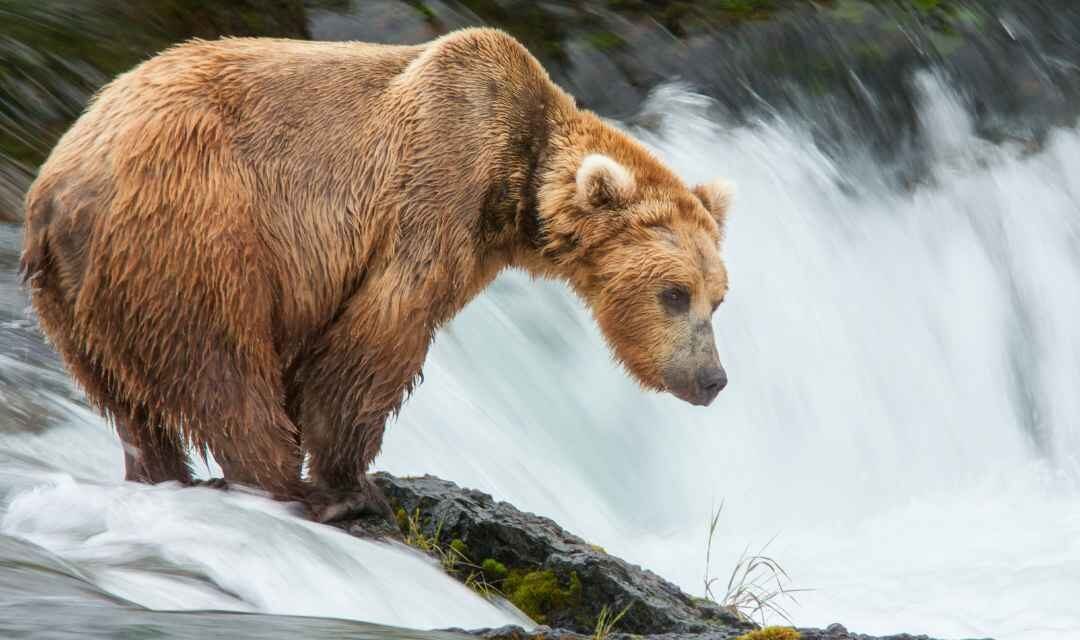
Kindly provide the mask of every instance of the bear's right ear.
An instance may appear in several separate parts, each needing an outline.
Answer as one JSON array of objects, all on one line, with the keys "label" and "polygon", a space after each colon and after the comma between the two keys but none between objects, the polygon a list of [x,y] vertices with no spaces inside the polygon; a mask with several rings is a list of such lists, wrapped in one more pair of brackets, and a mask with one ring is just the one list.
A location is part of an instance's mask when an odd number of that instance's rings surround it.
[{"label": "bear's right ear", "polygon": [[636,189],[635,179],[628,169],[607,155],[593,153],[584,158],[576,173],[577,197],[581,203],[595,209],[608,209],[617,207],[626,203],[632,198]]}]

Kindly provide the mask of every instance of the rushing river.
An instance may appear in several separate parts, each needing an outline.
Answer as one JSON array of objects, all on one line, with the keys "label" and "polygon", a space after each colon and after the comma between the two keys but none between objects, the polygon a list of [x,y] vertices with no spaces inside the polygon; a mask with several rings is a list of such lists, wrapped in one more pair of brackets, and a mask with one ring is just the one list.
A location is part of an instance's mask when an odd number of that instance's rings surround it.
[{"label": "rushing river", "polygon": [[[701,595],[708,515],[723,502],[710,572],[724,579],[744,548],[767,548],[804,591],[790,613],[800,627],[840,621],[857,632],[1021,639],[1080,637],[1080,166],[1080,128],[1056,113],[1034,137],[986,135],[986,102],[963,84],[956,65],[929,64],[906,75],[918,149],[882,153],[880,135],[853,121],[845,136],[823,139],[823,131],[837,131],[836,110],[809,92],[782,109],[772,102],[736,110],[677,81],[660,84],[623,122],[690,181],[725,175],[739,186],[725,248],[733,288],[715,320],[718,346],[732,382],[708,410],[642,391],[613,364],[586,310],[563,286],[508,272],[438,335],[420,387],[389,431],[376,467],[397,474],[432,473],[552,518],[570,530]],[[521,622],[514,612],[485,602],[408,548],[362,541],[300,519],[279,504],[240,492],[125,484],[118,439],[84,402],[37,333],[14,275],[20,238],[18,226],[0,224],[0,611],[0,637],[33,628],[46,638],[77,627],[106,637],[128,623],[178,638],[227,629],[231,637],[388,634],[390,630],[327,618],[419,629],[482,627]],[[249,611],[275,617],[145,611]],[[1076,70],[1080,57],[1050,62]],[[1021,33],[1023,15],[1006,26]],[[437,636],[396,630],[400,637]]]}]

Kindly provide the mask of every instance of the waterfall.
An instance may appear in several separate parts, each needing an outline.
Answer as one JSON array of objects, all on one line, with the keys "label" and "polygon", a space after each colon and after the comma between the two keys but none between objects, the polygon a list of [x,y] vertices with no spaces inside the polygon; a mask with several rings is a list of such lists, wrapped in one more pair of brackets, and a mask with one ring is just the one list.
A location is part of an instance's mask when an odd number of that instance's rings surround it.
[{"label": "waterfall", "polygon": [[[707,518],[723,503],[711,572],[723,578],[744,548],[767,548],[805,592],[791,614],[800,626],[842,622],[868,634],[907,631],[948,637],[1057,638],[1080,630],[1080,501],[1080,395],[1080,132],[1072,127],[1053,130],[1039,146],[988,142],[975,134],[970,105],[941,70],[917,74],[919,125],[930,142],[923,176],[902,187],[875,161],[855,128],[840,150],[823,148],[810,120],[770,110],[747,122],[729,123],[709,100],[678,84],[659,88],[629,127],[690,182],[725,175],[739,186],[724,249],[733,287],[715,318],[718,347],[731,384],[707,410],[640,389],[611,359],[588,312],[563,285],[508,272],[438,335],[425,369],[426,380],[390,427],[376,467],[398,474],[432,473],[548,516],[583,537],[702,594]],[[287,508],[246,493],[123,484],[122,457],[115,435],[83,403],[13,313],[25,304],[8,270],[2,276],[0,396],[8,406],[0,418],[42,428],[0,429],[0,533],[29,540],[56,554],[108,593],[159,609],[217,609],[339,617],[421,628],[494,626],[521,619],[480,599],[408,549],[362,541],[297,518]],[[2,236],[5,249],[14,251],[18,238]],[[34,421],[19,402],[34,404]],[[7,398],[19,384],[26,395]]]}]

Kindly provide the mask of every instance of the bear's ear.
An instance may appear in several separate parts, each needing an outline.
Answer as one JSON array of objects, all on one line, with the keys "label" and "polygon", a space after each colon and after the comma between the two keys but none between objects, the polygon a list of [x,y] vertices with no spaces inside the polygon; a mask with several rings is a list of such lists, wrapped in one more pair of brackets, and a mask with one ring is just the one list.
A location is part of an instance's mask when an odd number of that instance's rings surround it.
[{"label": "bear's ear", "polygon": [[714,218],[722,233],[724,229],[728,211],[734,194],[734,187],[732,183],[722,178],[718,178],[708,183],[700,184],[694,187],[692,191],[701,201]]},{"label": "bear's ear", "polygon": [[636,189],[635,179],[628,169],[608,156],[594,153],[586,156],[577,170],[576,177],[577,198],[594,209],[607,209],[617,207],[628,202],[633,196]]}]

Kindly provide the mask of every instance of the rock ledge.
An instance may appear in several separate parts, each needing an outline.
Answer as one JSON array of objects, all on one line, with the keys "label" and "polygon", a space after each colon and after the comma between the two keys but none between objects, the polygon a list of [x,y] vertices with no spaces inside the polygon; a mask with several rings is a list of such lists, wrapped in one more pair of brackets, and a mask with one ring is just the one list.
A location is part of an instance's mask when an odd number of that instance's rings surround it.
[{"label": "rock ledge", "polygon": [[[731,640],[758,628],[711,601],[692,597],[655,573],[622,560],[568,532],[548,518],[521,511],[506,502],[495,501],[490,495],[432,476],[398,478],[383,472],[372,476],[398,514],[401,524],[453,551],[468,569],[451,571],[462,582],[479,579],[497,589],[542,626],[528,632],[519,627],[473,630],[466,633],[491,640],[574,640],[593,636],[597,619],[604,607],[613,612],[627,610],[608,640],[623,640],[643,636],[672,640]],[[925,636],[899,635],[876,637],[850,633],[842,625],[834,624],[825,629],[798,629],[803,640],[931,640]]]}]

